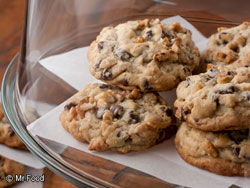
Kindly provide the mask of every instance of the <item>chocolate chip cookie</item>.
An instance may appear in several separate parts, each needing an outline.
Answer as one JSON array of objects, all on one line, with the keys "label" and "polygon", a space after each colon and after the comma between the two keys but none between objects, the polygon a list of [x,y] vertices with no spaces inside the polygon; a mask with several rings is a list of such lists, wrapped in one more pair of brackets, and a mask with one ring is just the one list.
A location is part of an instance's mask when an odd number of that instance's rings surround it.
[{"label": "chocolate chip cookie", "polygon": [[90,46],[88,52],[89,65],[91,74],[98,79],[112,85],[115,85],[127,90],[131,90],[137,88],[143,91],[153,90],[154,91],[166,91],[176,87],[180,81],[185,80],[186,77],[192,74],[193,69],[199,65],[200,55],[198,50],[192,40],[192,33],[187,29],[182,27],[179,23],[175,22],[170,25],[165,25],[158,19],[151,20],[145,19],[146,20],[133,21],[129,21],[125,23],[117,25],[116,27],[105,27],[94,42]]},{"label": "chocolate chip cookie", "polygon": [[177,87],[177,99],[174,105],[177,109],[176,113],[176,117],[183,121],[187,121],[193,127],[208,131],[231,130],[248,129],[250,124],[250,67],[240,67],[236,69],[229,69],[226,67],[210,66],[208,71],[199,75],[190,76]]},{"label": "chocolate chip cookie", "polygon": [[242,58],[246,58],[247,59],[246,63],[250,64],[250,22],[245,22],[240,25],[235,27],[229,28],[218,28],[218,33],[212,35],[209,41],[206,49],[204,55],[206,62],[211,63],[213,63],[223,65],[233,64],[234,63],[238,60]]},{"label": "chocolate chip cookie", "polygon": [[233,131],[206,132],[195,128],[189,127],[187,123],[183,122],[179,128],[176,135],[175,142],[177,150],[181,157],[187,162],[193,165],[206,170],[219,174],[229,176],[250,176],[250,143],[248,139],[249,133],[249,129]]},{"label": "chocolate chip cookie", "polygon": [[[16,183],[15,179],[15,175],[17,174],[24,175],[24,165],[19,163],[6,158],[2,156],[0,156],[0,186],[1,188],[8,187]],[[6,178],[8,175],[12,175],[10,176],[14,177],[12,182],[8,182],[7,183]]]},{"label": "chocolate chip cookie", "polygon": [[2,104],[0,101],[0,143],[3,144],[7,145],[7,146],[20,149],[27,150],[26,146],[23,143],[19,138],[14,132],[11,127],[7,119],[4,114],[2,106]]},{"label": "chocolate chip cookie", "polygon": [[87,85],[84,89],[71,98],[67,103],[59,118],[62,125],[70,134],[80,141],[89,143],[89,150],[103,151],[112,150],[123,153],[126,153],[130,151],[137,151],[144,150],[162,141],[163,139],[172,134],[171,122],[173,114],[171,108],[167,106],[165,100],[156,93],[141,93],[138,89],[134,89],[131,91],[121,89],[115,86],[95,83]]}]

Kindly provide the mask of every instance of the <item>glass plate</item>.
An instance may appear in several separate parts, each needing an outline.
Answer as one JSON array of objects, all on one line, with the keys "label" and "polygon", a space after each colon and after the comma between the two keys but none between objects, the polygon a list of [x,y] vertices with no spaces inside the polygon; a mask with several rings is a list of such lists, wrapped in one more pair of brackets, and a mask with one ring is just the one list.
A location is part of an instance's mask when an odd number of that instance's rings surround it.
[{"label": "glass plate", "polygon": [[[207,37],[216,32],[217,27],[231,27],[250,20],[250,1],[244,0],[235,1],[231,0],[223,0],[219,1],[215,0],[206,1],[192,0],[173,0],[169,1],[161,0],[73,0],[28,0],[27,5],[25,22],[20,54],[15,57],[10,64],[5,74],[2,86],[2,99],[5,112],[13,128],[17,134],[32,152],[45,164],[56,173],[79,187],[87,186],[110,187],[129,187],[135,184],[139,186],[144,185],[137,182],[142,177],[149,177],[151,183],[172,187],[176,186],[168,184],[160,180],[131,168],[106,160],[101,159],[67,146],[43,138],[30,135],[26,127],[32,122],[45,114],[77,92],[78,91],[61,79],[50,72],[38,63],[40,60],[50,56],[66,52],[80,47],[87,46],[93,41],[103,27],[118,24],[130,20],[134,20],[146,18],[158,18],[163,19],[173,16],[180,15],[192,24]],[[111,165],[117,167],[112,170],[106,167]],[[118,174],[120,174],[117,179],[111,179]],[[99,163],[104,160],[107,163]],[[133,179],[129,178],[132,173]],[[39,105],[44,103],[48,105]]]}]

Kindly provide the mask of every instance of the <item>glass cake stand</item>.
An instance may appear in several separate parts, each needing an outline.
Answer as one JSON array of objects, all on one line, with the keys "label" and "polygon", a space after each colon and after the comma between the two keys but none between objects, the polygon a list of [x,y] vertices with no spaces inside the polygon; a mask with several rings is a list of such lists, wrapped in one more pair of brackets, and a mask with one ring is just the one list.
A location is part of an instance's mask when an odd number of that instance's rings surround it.
[{"label": "glass cake stand", "polygon": [[53,109],[78,91],[75,88],[57,76],[46,69],[38,62],[43,59],[50,56],[63,53],[80,47],[87,46],[93,41],[103,27],[118,24],[130,20],[134,20],[146,18],[157,18],[164,19],[173,16],[179,15],[195,26],[201,33],[207,37],[216,32],[217,27],[231,27],[250,20],[250,1],[246,0],[223,0],[219,1],[215,0],[206,1],[192,0],[180,1],[182,0],[172,0],[170,1],[162,0],[77,0],[27,0],[26,15],[20,53],[14,57],[5,73],[2,86],[2,98],[4,110],[15,132],[22,140],[33,154],[37,156],[47,167],[67,180],[79,187],[135,187],[150,187],[154,186],[161,187],[178,187],[177,185],[171,184],[129,167],[86,153],[65,145],[37,136],[32,136],[26,128],[29,124]]}]

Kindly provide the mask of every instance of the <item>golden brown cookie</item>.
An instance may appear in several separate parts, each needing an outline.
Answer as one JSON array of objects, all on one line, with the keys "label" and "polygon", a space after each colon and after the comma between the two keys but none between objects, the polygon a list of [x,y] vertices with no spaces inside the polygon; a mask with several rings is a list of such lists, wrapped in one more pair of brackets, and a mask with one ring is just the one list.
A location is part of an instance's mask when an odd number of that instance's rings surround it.
[{"label": "golden brown cookie", "polygon": [[248,139],[249,133],[249,129],[233,131],[206,132],[195,128],[190,127],[185,121],[179,128],[176,135],[175,142],[177,150],[181,157],[187,162],[193,165],[206,170],[210,171],[214,173],[223,175],[228,176],[250,176],[250,143]]},{"label": "golden brown cookie", "polygon": [[7,146],[20,149],[27,150],[26,146],[23,143],[19,138],[14,132],[11,127],[3,111],[2,104],[0,101],[0,142],[1,144],[5,144]]},{"label": "golden brown cookie", "polygon": [[150,90],[155,91],[163,91],[170,90],[176,87],[180,81],[184,80],[187,76],[191,75],[194,68],[199,65],[200,55],[198,50],[192,40],[192,35],[190,31],[176,22],[170,25],[162,24],[159,19],[150,20],[146,19],[145,20],[131,21],[117,25],[116,27],[105,27],[90,46],[88,52],[89,65],[91,74],[96,78],[112,85],[115,85],[127,90],[138,88],[142,91],[146,91]]},{"label": "golden brown cookie", "polygon": [[250,121],[250,67],[241,67],[234,69],[230,69],[224,66],[211,66],[207,72],[201,74],[188,77],[186,80],[179,84],[177,91],[177,99],[174,104],[177,109],[176,116],[182,121],[186,121],[193,127],[208,131],[231,130],[249,129]]},{"label": "golden brown cookie", "polygon": [[60,120],[64,128],[73,136],[80,141],[89,143],[89,149],[99,151],[114,150],[122,153],[126,153],[130,151],[137,151],[144,150],[160,142],[168,136],[173,133],[171,126],[173,112],[167,105],[166,101],[156,93],[151,92],[147,93],[143,93],[136,89],[130,91],[121,89],[115,86],[95,83],[97,84],[88,84],[84,89],[71,98],[66,105],[60,116]]}]

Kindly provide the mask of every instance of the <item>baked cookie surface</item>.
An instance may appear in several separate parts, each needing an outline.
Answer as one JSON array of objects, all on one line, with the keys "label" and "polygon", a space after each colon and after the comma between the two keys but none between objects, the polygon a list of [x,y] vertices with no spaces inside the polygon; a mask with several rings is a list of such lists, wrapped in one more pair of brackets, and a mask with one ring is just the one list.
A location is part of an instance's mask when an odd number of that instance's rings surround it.
[{"label": "baked cookie surface", "polygon": [[163,140],[167,135],[171,134],[171,130],[167,129],[170,127],[172,119],[172,110],[163,99],[156,93],[141,93],[139,90],[135,89],[131,91],[121,89],[115,86],[95,83],[97,84],[88,84],[84,89],[71,98],[67,103],[59,118],[62,125],[70,134],[80,141],[89,143],[89,149],[99,151],[113,150],[118,152],[125,153],[132,151],[138,151],[143,150],[152,146]]},{"label": "baked cookie surface", "polygon": [[6,181],[6,176],[11,175],[14,177],[15,177],[16,174],[24,175],[24,165],[19,163],[6,158],[2,156],[0,156],[0,186],[1,188],[6,187],[8,187],[16,183],[15,178],[12,179],[14,180],[10,183]]},{"label": "baked cookie surface", "polygon": [[205,73],[188,77],[187,80],[180,83],[177,89],[177,99],[173,105],[177,108],[176,115],[181,121],[187,121],[192,126],[200,129],[209,131],[230,130],[249,129],[250,121],[250,67],[240,67],[234,70],[226,68],[226,67],[210,66],[210,69]]},{"label": "baked cookie surface", "polygon": [[237,61],[242,58],[245,58],[249,61],[244,61],[250,65],[250,22],[245,22],[240,25],[235,27],[229,28],[218,28],[218,33],[215,34],[211,36],[204,54],[205,60],[206,62],[224,65],[233,64]]},{"label": "baked cookie surface", "polygon": [[0,144],[3,144],[7,146],[20,149],[27,150],[26,146],[23,143],[19,138],[14,132],[11,127],[3,111],[2,104],[0,101]]},{"label": "baked cookie surface", "polygon": [[173,24],[169,25],[162,24],[159,19],[152,20],[144,19],[146,20],[133,21],[129,21],[125,23],[117,25],[116,27],[107,27],[102,30],[97,38],[90,46],[88,53],[89,65],[91,74],[98,79],[112,85],[116,85],[124,89],[131,90],[138,87],[141,91],[146,91],[150,90],[157,91],[161,91],[170,90],[178,85],[180,81],[184,80],[187,76],[191,75],[194,68],[199,65],[200,55],[192,40],[192,35],[190,31],[182,27],[179,23],[175,22]]},{"label": "baked cookie surface", "polygon": [[181,157],[187,162],[193,165],[203,169],[208,170],[215,173],[228,176],[250,176],[250,142],[248,139],[249,129],[232,131],[206,132],[195,128],[189,127],[187,123],[183,122],[179,128],[176,135],[175,142],[177,150]]}]

